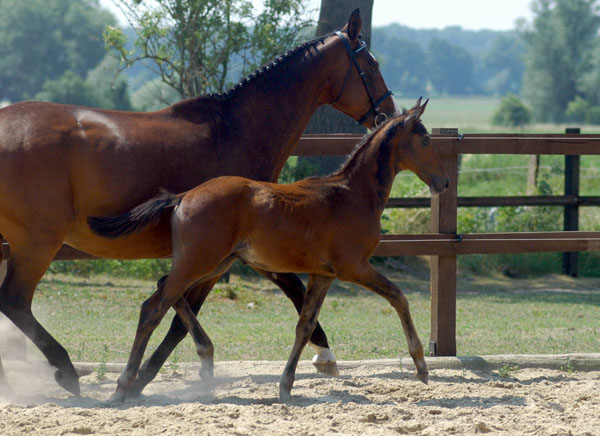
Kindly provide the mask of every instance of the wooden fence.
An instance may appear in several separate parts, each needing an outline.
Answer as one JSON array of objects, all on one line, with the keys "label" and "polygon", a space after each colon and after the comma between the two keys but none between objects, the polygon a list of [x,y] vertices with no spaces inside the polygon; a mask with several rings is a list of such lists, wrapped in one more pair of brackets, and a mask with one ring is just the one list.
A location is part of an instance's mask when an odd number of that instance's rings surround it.
[{"label": "wooden fence", "polygon": [[[433,135],[433,143],[442,158],[451,181],[451,187],[442,194],[426,198],[390,199],[388,207],[431,207],[431,234],[385,234],[375,252],[379,256],[431,255],[431,322],[430,353],[435,356],[456,356],[456,260],[458,255],[475,254],[547,252],[565,252],[565,272],[576,276],[576,252],[600,251],[600,232],[577,232],[578,208],[582,206],[600,206],[600,196],[579,196],[579,160],[581,155],[600,155],[600,135],[554,134],[541,135],[521,134],[468,134],[464,135]],[[459,154],[494,154],[565,155],[565,194],[558,196],[470,197],[457,197],[458,159]],[[562,206],[565,211],[565,232],[535,232],[480,234],[457,234],[457,208],[480,206],[515,206],[520,205],[539,206],[543,205]],[[293,153],[298,156],[319,155],[347,155],[360,140],[361,135],[304,135]],[[94,257],[65,246],[56,256],[57,260],[81,259]],[[5,258],[9,257],[9,247],[5,242],[2,247]]]}]

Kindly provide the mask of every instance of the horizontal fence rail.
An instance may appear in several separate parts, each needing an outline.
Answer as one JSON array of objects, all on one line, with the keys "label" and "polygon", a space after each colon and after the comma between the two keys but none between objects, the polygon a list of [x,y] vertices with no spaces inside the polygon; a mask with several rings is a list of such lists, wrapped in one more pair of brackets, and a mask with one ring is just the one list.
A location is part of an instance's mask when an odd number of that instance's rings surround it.
[{"label": "horizontal fence rail", "polygon": [[[578,229],[578,207],[600,206],[600,196],[579,196],[579,155],[600,155],[600,136],[575,134],[466,134],[462,135],[432,135],[432,144],[441,156],[451,181],[451,186],[442,195],[434,195],[430,198],[391,198],[387,207],[419,208],[431,208],[431,234],[384,234],[375,252],[376,256],[402,256],[431,255],[431,326],[430,349],[432,355],[456,356],[456,259],[457,255],[507,253],[565,252],[564,263],[566,272],[576,276],[577,252],[600,251],[600,232],[572,231]],[[565,155],[565,196],[531,196],[457,197],[458,158],[459,154]],[[565,211],[565,232],[525,232],[482,234],[457,234],[457,207],[500,207],[505,206],[563,206]],[[361,135],[350,134],[320,135],[303,135],[292,154],[298,156],[341,156],[349,154],[362,139]],[[65,245],[56,256],[54,260],[95,259],[95,257]],[[10,260],[10,246],[4,241],[2,245],[2,257]]]}]

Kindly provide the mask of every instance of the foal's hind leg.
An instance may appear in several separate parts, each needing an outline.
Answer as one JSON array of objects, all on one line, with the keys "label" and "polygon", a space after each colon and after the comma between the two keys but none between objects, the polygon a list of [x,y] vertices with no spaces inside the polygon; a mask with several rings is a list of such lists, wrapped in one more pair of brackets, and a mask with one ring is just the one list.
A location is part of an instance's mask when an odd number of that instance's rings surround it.
[{"label": "foal's hind leg", "polygon": [[186,298],[184,297],[178,300],[173,307],[176,311],[178,315],[195,342],[197,353],[202,364],[200,374],[202,380],[212,380],[214,371],[214,348],[210,339],[196,318],[195,314],[190,307]]},{"label": "foal's hind leg", "polygon": [[387,300],[394,308],[397,312],[401,320],[402,326],[407,340],[409,353],[414,361],[417,371],[417,378],[426,383],[428,379],[428,371],[424,356],[423,348],[410,314],[408,301],[401,290],[397,287],[384,276],[375,270],[368,261],[355,267],[350,268],[344,273],[337,276],[342,280],[354,282],[367,288],[373,291]]},{"label": "foal's hind leg", "polygon": [[[134,386],[129,394],[129,397],[138,396],[149,382],[153,380],[167,359],[170,354],[186,335],[187,331],[186,327],[182,322],[180,318],[177,314],[173,319],[169,330],[165,337],[157,348],[150,357],[144,363],[140,369],[136,380]],[[186,297],[189,305],[194,315],[197,315],[202,304],[219,277],[195,285],[188,290]],[[166,279],[166,276],[159,281],[159,284]],[[202,366],[201,373],[202,373],[204,366]]]},{"label": "foal's hind leg", "polygon": [[[309,344],[317,353],[312,359],[313,364],[318,371],[327,375],[334,376],[339,376],[339,372],[334,353],[330,350],[326,335],[318,321],[310,339]],[[296,311],[300,314],[304,301],[306,291],[302,282],[296,274],[290,273],[274,273],[257,269],[258,272],[276,284],[293,303]]]},{"label": "foal's hind leg", "polygon": [[6,315],[40,350],[46,357],[50,365],[56,367],[55,378],[60,386],[72,393],[78,395],[80,391],[78,376],[65,349],[40,325],[31,312],[32,299],[37,285],[62,243],[57,243],[53,245],[43,243],[41,237],[37,242],[26,245],[15,244],[11,246],[11,259],[8,264],[7,276],[0,290],[0,311]]}]

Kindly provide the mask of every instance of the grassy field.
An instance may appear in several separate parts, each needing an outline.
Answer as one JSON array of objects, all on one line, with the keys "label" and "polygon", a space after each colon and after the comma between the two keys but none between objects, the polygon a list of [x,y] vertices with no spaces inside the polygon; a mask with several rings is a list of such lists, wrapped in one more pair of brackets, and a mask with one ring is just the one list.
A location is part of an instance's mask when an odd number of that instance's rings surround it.
[{"label": "grassy field", "polygon": [[[458,283],[457,322],[458,355],[476,355],[510,353],[543,353],[600,352],[600,288],[594,279],[573,279],[562,276],[515,280],[498,275],[480,276],[462,275]],[[34,312],[49,331],[66,347],[75,361],[110,362],[126,360],[136,328],[140,304],[153,291],[153,282],[119,279],[103,276],[94,276],[84,279],[66,275],[49,273],[44,278],[34,300]],[[233,275],[231,284],[219,283],[203,307],[199,319],[216,346],[215,358],[219,360],[287,360],[293,339],[296,316],[291,304],[270,282],[252,275]],[[406,345],[398,317],[385,300],[353,285],[336,282],[325,302],[320,318],[333,348],[339,360],[388,358],[407,356]],[[429,287],[426,268],[413,260],[408,272],[388,268],[383,272],[406,292],[420,337],[426,348],[429,337]],[[188,336],[170,359],[171,364],[184,361],[196,361],[193,341]],[[166,330],[172,316],[171,310],[151,340],[150,349],[154,348]],[[303,359],[312,358],[312,351],[305,351]]]},{"label": "grassy field", "polygon": [[[460,169],[458,191],[459,196],[505,196],[526,194],[529,155],[463,155]],[[500,101],[500,97],[432,97],[423,119],[424,124],[430,129],[437,127],[455,127],[462,133],[562,133],[567,125],[534,124],[522,130],[493,126],[490,121],[493,113]],[[521,207],[517,208],[460,208],[458,214],[458,233],[515,231],[543,231],[562,230],[562,207]],[[559,272],[561,267],[561,253],[527,255],[509,255],[459,258],[459,266],[470,271],[482,273],[497,272],[506,266],[519,269],[519,273],[527,275]],[[429,232],[429,211],[412,209],[387,209],[384,215],[383,224],[385,231],[396,233],[418,233]],[[564,195],[564,156],[541,156],[538,180],[538,195]],[[581,156],[580,195],[600,195],[600,156]],[[402,172],[396,179],[392,192],[392,197],[425,197],[429,195],[428,189],[414,174]],[[600,207],[581,207],[580,212],[580,230],[600,231]],[[600,255],[596,253],[583,253],[580,257],[580,274],[600,277]],[[582,133],[600,133],[600,126],[580,126]],[[404,107],[411,107],[415,100],[401,99],[397,102]]]},{"label": "grassy field", "polygon": [[[499,105],[501,97],[485,96],[467,96],[437,97],[433,96],[430,100],[423,118],[424,123],[429,129],[441,127],[458,128],[460,133],[564,133],[566,127],[581,127],[581,133],[600,133],[600,126],[565,124],[534,123],[522,129],[496,126],[491,124],[492,115]],[[397,105],[409,108],[413,106],[418,96],[414,98],[396,98]]]}]

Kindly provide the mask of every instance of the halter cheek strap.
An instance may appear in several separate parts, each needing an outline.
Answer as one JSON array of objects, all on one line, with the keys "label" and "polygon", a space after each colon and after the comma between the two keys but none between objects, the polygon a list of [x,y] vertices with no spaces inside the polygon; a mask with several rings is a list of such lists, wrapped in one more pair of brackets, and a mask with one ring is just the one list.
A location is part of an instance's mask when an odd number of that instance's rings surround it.
[{"label": "halter cheek strap", "polygon": [[361,51],[366,48],[366,42],[361,40],[358,47],[356,49],[352,49],[348,40],[341,31],[336,31],[335,33],[342,41],[347,51],[349,57],[351,61],[347,71],[339,93],[337,97],[332,103],[333,104],[339,101],[344,91],[352,71],[352,67],[355,67],[360,76],[370,101],[371,107],[358,122],[360,126],[367,120],[371,113],[375,113],[375,125],[377,126],[384,122],[387,118],[386,114],[380,111],[379,105],[385,100],[393,94],[391,90],[389,90],[376,100],[373,96],[369,88],[366,77],[364,72],[356,60],[356,55]]}]

